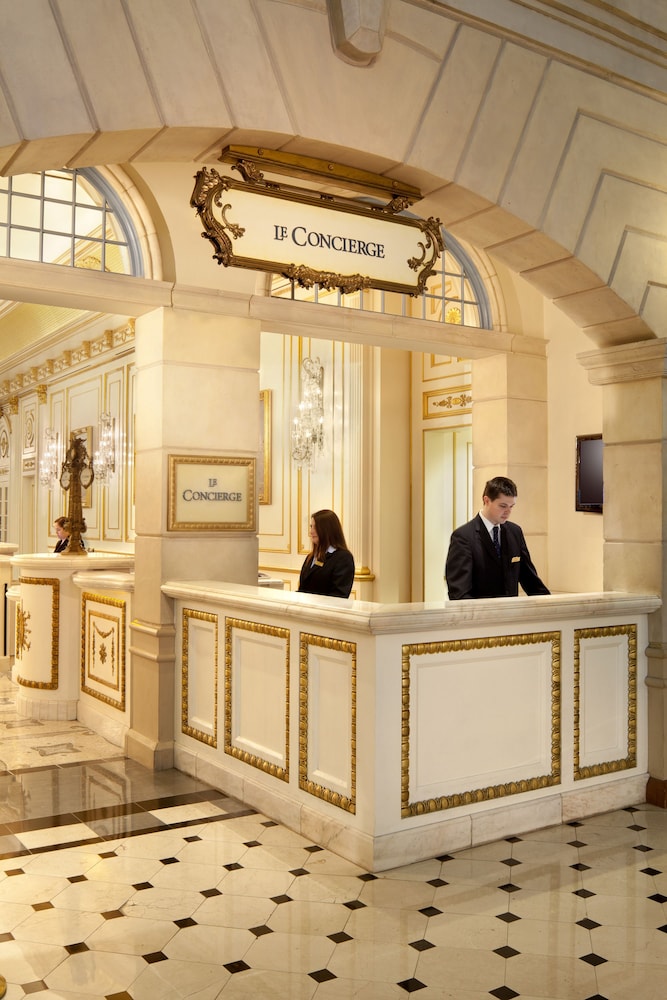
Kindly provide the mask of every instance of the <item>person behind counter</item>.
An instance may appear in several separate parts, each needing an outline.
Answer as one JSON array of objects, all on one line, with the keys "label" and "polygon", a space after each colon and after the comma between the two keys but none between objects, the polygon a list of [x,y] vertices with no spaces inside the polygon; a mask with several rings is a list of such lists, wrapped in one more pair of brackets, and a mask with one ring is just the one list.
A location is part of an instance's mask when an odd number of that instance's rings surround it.
[{"label": "person behind counter", "polygon": [[[69,545],[71,530],[70,520],[64,516],[59,516],[54,522],[55,532],[58,538],[54,551],[56,553],[60,553],[66,551]],[[85,548],[83,539],[80,539],[81,548]]]},{"label": "person behind counter", "polygon": [[511,479],[499,475],[488,481],[484,487],[482,509],[473,519],[455,530],[452,534],[446,561],[445,574],[449,599],[453,600],[518,596],[519,583],[527,595],[548,595],[550,592],[539,577],[531,559],[522,529],[509,521],[517,496],[517,487]]},{"label": "person behind counter", "polygon": [[348,598],[352,588],[355,570],[354,559],[347,546],[340,520],[333,510],[324,510],[316,511],[311,517],[309,533],[312,545],[311,551],[304,561],[301,571],[298,591],[318,595]]}]

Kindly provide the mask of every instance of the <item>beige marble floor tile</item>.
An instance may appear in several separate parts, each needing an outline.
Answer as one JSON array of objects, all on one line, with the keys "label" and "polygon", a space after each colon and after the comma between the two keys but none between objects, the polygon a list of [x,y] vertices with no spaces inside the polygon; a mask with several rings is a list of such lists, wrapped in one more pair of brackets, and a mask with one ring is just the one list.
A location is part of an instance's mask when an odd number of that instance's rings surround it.
[{"label": "beige marble floor tile", "polygon": [[[457,856],[450,861],[443,862],[439,877],[453,884],[494,885],[507,880],[512,871],[512,866],[507,866],[497,859],[484,859],[476,857],[461,858]],[[511,858],[511,851],[507,850],[504,858]]]},{"label": "beige marble floor tile", "polygon": [[243,868],[227,872],[221,870],[218,888],[225,894],[255,896],[266,898],[287,894],[292,895],[292,885],[304,880],[296,878],[289,872],[259,870]]},{"label": "beige marble floor tile", "polygon": [[175,889],[150,888],[132,893],[125,904],[121,906],[122,912],[128,916],[144,919],[169,919],[173,920],[190,918],[195,913],[202,903],[203,898],[200,892]]},{"label": "beige marble floor tile", "polygon": [[220,965],[195,962],[184,962],[173,960],[153,963],[147,967],[131,985],[132,1000],[190,1000],[217,1000],[221,990],[231,978],[231,974]]},{"label": "beige marble floor tile", "polygon": [[[104,851],[114,851],[120,856],[158,859],[178,855],[185,845],[184,836],[194,836],[198,834],[197,828],[188,828],[181,831],[167,830],[146,834],[142,834],[132,837],[124,837],[109,840],[104,842]],[[85,846],[78,849],[84,851]]]},{"label": "beige marble floor tile", "polygon": [[145,955],[162,951],[179,930],[172,920],[149,920],[126,916],[122,918],[106,920],[86,938],[86,943],[91,950],[136,955]]},{"label": "beige marble floor tile", "polygon": [[157,888],[190,890],[201,891],[212,888],[217,884],[226,873],[223,869],[218,869],[213,866],[204,864],[201,865],[178,862],[171,864],[162,865],[159,871],[154,872],[148,880]]},{"label": "beige marble floor tile", "polygon": [[629,929],[639,927],[655,928],[663,923],[667,923],[665,909],[654,901],[647,898],[618,896],[606,896],[600,895],[586,899],[586,910],[589,918],[605,926],[615,926]]},{"label": "beige marble floor tile", "polygon": [[331,957],[337,947],[329,938],[312,935],[299,936],[277,932],[257,938],[243,957],[252,968],[278,971],[292,974],[297,973],[306,974],[325,968],[331,968]]},{"label": "beige marble floor tile", "polygon": [[[624,927],[603,926],[595,929],[595,934],[591,936],[597,953],[606,958],[623,964],[660,965],[664,966],[665,984],[665,993],[667,997],[667,933],[648,927]],[[660,923],[664,925],[664,914]]]},{"label": "beige marble floor tile", "polygon": [[[336,978],[320,984],[317,991],[316,1000],[404,1000],[409,996],[404,989],[396,984],[381,982],[367,982],[342,978]],[[479,997],[466,997],[459,998],[459,1000],[483,1000]],[[429,995],[423,1000],[441,1000],[432,996],[432,991],[428,991]],[[417,995],[423,996],[426,990],[420,990]],[[482,999],[489,1000],[488,995]]]},{"label": "beige marble floor tile", "polygon": [[485,952],[464,948],[441,947],[420,953],[414,976],[420,981],[432,987],[450,991],[465,990],[490,991],[505,984],[505,960],[492,952]]},{"label": "beige marble floor tile", "polygon": [[433,896],[432,905],[443,911],[450,912],[462,912],[494,915],[506,911],[513,901],[512,897],[520,893],[511,894],[494,887],[482,887],[471,885],[450,885],[443,887],[437,888]]},{"label": "beige marble floor tile", "polygon": [[[219,996],[219,1000],[284,1000],[312,1000],[315,996],[320,997],[320,985],[308,975],[285,973],[273,970],[269,971],[251,969],[232,976],[230,978]],[[136,1000],[143,1000],[138,996]]]},{"label": "beige marble floor tile", "polygon": [[3,900],[0,904],[0,934],[11,932],[32,914],[35,912],[30,903],[16,903]]},{"label": "beige marble floor tile", "polygon": [[593,951],[590,931],[574,923],[549,921],[524,918],[509,925],[508,929],[507,944],[521,953],[546,956],[566,956],[578,958]]},{"label": "beige marble floor tile", "polygon": [[[508,960],[504,981],[506,985],[520,994],[522,998],[526,995],[538,998],[558,998],[558,1000],[584,1000],[597,994],[596,969],[577,958],[562,956],[551,956],[547,961],[543,955],[521,954]],[[635,998],[628,997],[627,1000],[640,1000]]]},{"label": "beige marble floor tile", "polygon": [[392,869],[382,872],[382,877],[389,879],[422,881],[426,882],[430,879],[441,877],[442,862],[434,859],[424,861]]},{"label": "beige marble floor tile", "polygon": [[221,966],[244,959],[257,938],[247,929],[227,928],[222,934],[219,927],[202,925],[182,927],[162,950],[168,958],[186,962],[201,962],[205,964],[217,964]]},{"label": "beige marble floor tile", "polygon": [[405,945],[365,940],[354,940],[344,942],[338,945],[327,966],[331,972],[342,978],[376,981],[394,984],[414,977],[419,954],[416,950]]},{"label": "beige marble floor tile", "polygon": [[68,885],[52,898],[53,906],[62,909],[84,910],[103,913],[108,911],[120,909],[135,892],[130,886],[121,884],[117,886],[106,882],[85,881]]},{"label": "beige marble floor tile", "polygon": [[108,858],[101,858],[87,872],[87,878],[92,881],[97,881],[133,885],[140,882],[152,881],[157,873],[163,872],[164,867],[160,862],[154,859],[133,858],[125,856],[117,856]]},{"label": "beige marble floor tile", "polygon": [[[25,856],[20,859],[20,866],[28,873],[32,875],[43,875],[66,878],[71,878],[85,874],[100,861],[99,853],[91,853],[91,847],[86,851],[78,848],[51,850],[29,856]],[[95,845],[96,849],[106,849],[106,845]]]},{"label": "beige marble floor tile", "polygon": [[[70,886],[66,879],[44,875],[32,875],[27,873],[8,876],[0,882],[0,906],[6,902],[25,903],[33,904],[52,900]],[[16,859],[14,863],[14,870],[21,871],[20,859]]]},{"label": "beige marble floor tile", "polygon": [[512,894],[507,901],[506,909],[521,917],[573,923],[584,918],[588,915],[587,906],[591,899],[586,900],[570,892],[552,892],[536,891],[530,892],[522,890]]},{"label": "beige marble floor tile", "polygon": [[267,925],[270,918],[281,907],[270,899],[240,895],[222,894],[203,899],[199,896],[200,901],[196,908],[191,911],[198,923],[220,927],[241,928],[245,929]]},{"label": "beige marble floor tile", "polygon": [[14,940],[3,942],[1,952],[2,974],[8,983],[17,984],[28,983],[46,978],[52,971],[60,966],[66,953],[61,946],[53,944],[36,944],[30,941],[22,941]]},{"label": "beige marble floor tile", "polygon": [[151,814],[158,820],[166,824],[190,822],[198,819],[225,815],[220,807],[211,802],[203,801],[180,805],[151,809]]},{"label": "beige marble floor tile", "polygon": [[[105,921],[101,914],[79,911],[69,911],[54,907],[50,909],[35,911],[18,926],[14,928],[13,935],[16,940],[63,946],[85,940],[99,928]],[[1,948],[0,950],[0,968],[2,967]]]},{"label": "beige marble floor tile", "polygon": [[182,843],[175,853],[180,862],[222,867],[226,865],[241,862],[246,865],[246,859],[252,850],[239,841],[201,840],[188,843]]},{"label": "beige marble floor tile", "polygon": [[294,900],[288,904],[278,905],[266,922],[272,930],[297,935],[302,934],[318,935],[323,937],[340,932],[346,925],[351,915],[350,910],[340,904]]},{"label": "beige marble floor tile", "polygon": [[289,895],[294,899],[304,899],[319,900],[323,902],[337,902],[342,903],[357,900],[365,884],[357,876],[345,876],[312,874],[305,878],[294,879],[289,888]]},{"label": "beige marble floor tile", "polygon": [[[427,925],[430,929],[429,918],[420,912],[408,909],[388,908],[374,906],[348,911],[349,916],[344,930],[356,940],[364,940],[388,943],[404,943],[423,939],[426,933]],[[442,918],[431,918],[432,922]]]},{"label": "beige marble floor tile", "polygon": [[97,840],[99,836],[91,828],[82,823],[60,826],[54,829],[38,830],[20,832],[15,835],[28,850],[33,850],[43,847],[51,846],[55,843],[62,844],[84,841]]},{"label": "beige marble floor tile", "polygon": [[666,993],[666,975],[664,965],[649,965],[625,964],[614,961],[610,961],[604,965],[599,966],[596,970],[600,993],[614,1000],[625,998],[629,1000],[664,1000]]},{"label": "beige marble floor tile", "polygon": [[436,889],[427,883],[415,882],[403,882],[388,880],[379,879],[363,883],[362,890],[358,897],[359,901],[368,906],[393,907],[404,909],[418,909],[433,905]]},{"label": "beige marble floor tile", "polygon": [[260,846],[248,848],[243,856],[242,863],[246,868],[269,870],[285,870],[300,869],[306,867],[311,868],[311,859],[316,856],[301,848],[277,846],[266,847]]},{"label": "beige marble floor tile", "polygon": [[70,955],[49,974],[43,977],[51,989],[65,989],[80,994],[85,991],[84,995],[88,998],[104,997],[127,989],[145,969],[146,964],[143,958],[121,954],[88,951]]},{"label": "beige marble floor tile", "polygon": [[508,926],[505,922],[489,915],[476,915],[461,913],[445,913],[429,918],[427,929],[422,936],[438,947],[458,947],[491,951],[507,944]]}]

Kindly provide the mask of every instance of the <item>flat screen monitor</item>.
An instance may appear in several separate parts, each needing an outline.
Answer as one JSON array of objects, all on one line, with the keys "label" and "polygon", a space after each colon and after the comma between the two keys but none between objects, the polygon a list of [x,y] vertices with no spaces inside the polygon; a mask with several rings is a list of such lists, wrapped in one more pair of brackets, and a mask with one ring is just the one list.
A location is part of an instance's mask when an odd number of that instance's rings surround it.
[{"label": "flat screen monitor", "polygon": [[577,437],[576,463],[576,498],[575,507],[577,511],[603,513],[603,444],[602,435],[596,435],[583,435]]}]

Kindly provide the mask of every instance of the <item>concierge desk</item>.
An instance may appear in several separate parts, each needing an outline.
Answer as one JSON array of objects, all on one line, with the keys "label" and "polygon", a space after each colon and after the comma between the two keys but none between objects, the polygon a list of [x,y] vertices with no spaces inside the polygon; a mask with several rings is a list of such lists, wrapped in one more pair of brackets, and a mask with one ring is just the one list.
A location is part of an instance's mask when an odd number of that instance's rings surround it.
[{"label": "concierge desk", "polygon": [[17,709],[19,716],[41,720],[81,720],[112,741],[121,744],[128,726],[125,702],[126,612],[133,586],[133,556],[89,552],[85,556],[49,553],[18,554],[9,560],[20,575],[10,602],[15,618],[15,655],[13,678],[18,685]]},{"label": "concierge desk", "polygon": [[375,872],[508,836],[644,801],[647,776],[647,724],[646,671],[647,615],[661,606],[656,596],[602,593],[425,604],[381,605],[204,581],[166,583],[161,589],[173,600],[176,631],[175,766],[221,789],[313,841]]}]

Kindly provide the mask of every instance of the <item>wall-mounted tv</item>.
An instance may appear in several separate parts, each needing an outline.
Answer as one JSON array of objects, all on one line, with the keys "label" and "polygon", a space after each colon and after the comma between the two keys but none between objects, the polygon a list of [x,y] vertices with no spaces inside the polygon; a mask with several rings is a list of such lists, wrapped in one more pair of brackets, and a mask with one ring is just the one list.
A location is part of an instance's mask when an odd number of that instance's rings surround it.
[{"label": "wall-mounted tv", "polygon": [[603,442],[601,434],[577,436],[576,453],[576,487],[575,510],[580,511],[598,513],[603,513]]}]

